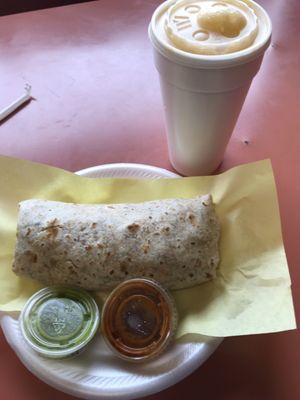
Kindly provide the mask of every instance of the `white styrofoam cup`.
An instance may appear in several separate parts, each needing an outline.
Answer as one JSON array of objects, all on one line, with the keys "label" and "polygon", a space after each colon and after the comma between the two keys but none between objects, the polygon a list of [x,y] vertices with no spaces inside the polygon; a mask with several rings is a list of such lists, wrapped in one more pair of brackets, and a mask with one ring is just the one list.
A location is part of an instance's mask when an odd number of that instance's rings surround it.
[{"label": "white styrofoam cup", "polygon": [[189,53],[172,46],[167,39],[162,27],[164,14],[175,1],[171,0],[160,5],[154,13],[149,28],[149,36],[153,47],[155,64],[160,76],[160,82],[164,107],[170,160],[175,169],[183,175],[206,175],[212,173],[221,162],[228,142],[232,133],[252,81],[259,69],[266,49],[269,45],[271,36],[271,22],[264,9],[252,1],[248,0],[258,16],[260,32],[255,42],[249,47],[231,54],[215,55],[204,55]]}]

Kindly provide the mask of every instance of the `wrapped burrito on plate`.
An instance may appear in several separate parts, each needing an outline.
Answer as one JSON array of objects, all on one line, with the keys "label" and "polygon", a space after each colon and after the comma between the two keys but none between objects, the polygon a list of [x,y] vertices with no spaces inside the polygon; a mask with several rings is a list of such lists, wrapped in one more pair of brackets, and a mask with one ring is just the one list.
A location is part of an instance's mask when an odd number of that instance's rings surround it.
[{"label": "wrapped burrito on plate", "polygon": [[186,288],[214,278],[219,261],[218,245],[220,228],[210,194],[192,199],[173,199],[152,201],[135,204],[95,205],[75,204],[41,200],[28,200],[20,203],[14,264],[13,269],[16,274],[33,278],[47,285],[64,284],[81,287],[87,290],[101,290],[111,289],[126,279],[137,277],[152,278],[170,289]]}]

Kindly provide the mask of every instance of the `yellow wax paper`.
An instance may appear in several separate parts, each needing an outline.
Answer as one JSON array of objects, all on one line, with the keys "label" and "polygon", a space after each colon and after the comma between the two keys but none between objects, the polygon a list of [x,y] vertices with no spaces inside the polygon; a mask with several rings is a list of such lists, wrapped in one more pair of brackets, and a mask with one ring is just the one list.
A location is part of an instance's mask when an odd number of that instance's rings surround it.
[{"label": "yellow wax paper", "polygon": [[119,179],[94,179],[81,177],[69,172],[48,166],[6,157],[0,157],[0,311],[7,312],[20,311],[26,301],[41,285],[31,280],[18,277],[11,271],[16,235],[18,204],[22,200],[34,198],[81,203],[108,203],[139,202],[149,200],[180,197],[187,198],[202,194],[211,193],[216,204],[216,211],[220,219],[222,228],[220,247],[221,261],[217,279],[191,288],[173,292],[179,312],[179,325],[177,338],[187,334],[197,334],[220,337],[273,332],[296,328],[291,292],[289,272],[282,240],[280,221],[275,184],[270,161],[262,161],[240,166],[216,176],[153,180]]}]

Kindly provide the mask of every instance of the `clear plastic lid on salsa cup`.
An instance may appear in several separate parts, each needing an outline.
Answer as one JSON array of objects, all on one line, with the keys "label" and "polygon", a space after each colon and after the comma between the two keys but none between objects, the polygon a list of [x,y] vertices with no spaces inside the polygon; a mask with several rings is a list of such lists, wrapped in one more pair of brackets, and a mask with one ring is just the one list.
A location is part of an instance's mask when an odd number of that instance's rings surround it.
[{"label": "clear plastic lid on salsa cup", "polygon": [[177,325],[177,314],[174,301],[165,289],[156,281],[140,278],[125,281],[112,291],[103,306],[101,327],[104,338],[111,350],[122,359],[136,362],[145,361],[161,354],[167,347],[174,335]]},{"label": "clear plastic lid on salsa cup", "polygon": [[42,289],[36,293],[28,300],[23,309],[20,316],[20,324],[22,335],[29,346],[41,355],[51,358],[62,358],[77,354],[81,350],[89,343],[94,336],[98,328],[100,318],[97,304],[93,298],[83,290],[61,286],[55,286]]}]

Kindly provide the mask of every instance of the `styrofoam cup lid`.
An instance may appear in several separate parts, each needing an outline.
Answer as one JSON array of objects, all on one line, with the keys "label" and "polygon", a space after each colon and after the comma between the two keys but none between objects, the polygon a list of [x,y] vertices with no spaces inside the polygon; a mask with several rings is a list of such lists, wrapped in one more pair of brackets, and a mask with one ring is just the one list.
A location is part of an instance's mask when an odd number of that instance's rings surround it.
[{"label": "styrofoam cup lid", "polygon": [[267,13],[259,4],[252,0],[172,0],[168,0],[159,5],[153,14],[149,28],[149,37],[155,50],[170,61],[189,67],[196,68],[220,69],[239,65],[250,62],[262,56],[264,52],[270,44],[272,28],[271,21]]},{"label": "styrofoam cup lid", "polygon": [[172,5],[168,10],[165,21],[165,31],[170,40],[176,47],[188,52],[199,54],[223,54],[232,53],[249,47],[254,41],[258,32],[258,21],[255,13],[251,6],[244,2],[237,0],[225,0],[221,1],[207,0],[181,0]]}]

